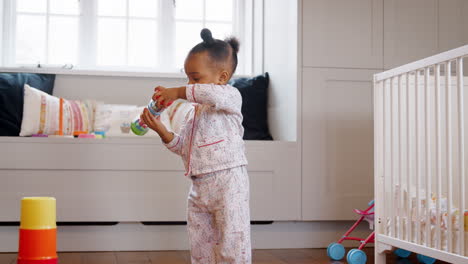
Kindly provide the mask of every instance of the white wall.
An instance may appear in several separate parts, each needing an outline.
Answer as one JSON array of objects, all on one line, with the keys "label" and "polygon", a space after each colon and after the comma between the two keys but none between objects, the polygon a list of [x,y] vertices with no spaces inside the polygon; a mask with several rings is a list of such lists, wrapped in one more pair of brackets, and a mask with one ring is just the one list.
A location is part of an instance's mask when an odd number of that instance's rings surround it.
[{"label": "white wall", "polygon": [[93,99],[114,104],[127,104],[146,105],[149,101],[154,92],[154,88],[159,85],[167,87],[171,87],[180,86],[186,83],[185,78],[162,78],[140,77],[97,76],[83,75],[57,75],[55,83],[54,95],[68,99],[80,100],[85,99]]},{"label": "white wall", "polygon": [[298,52],[297,48],[298,42],[298,6],[297,1],[277,0],[269,0],[264,2],[264,71],[269,72],[271,80],[269,98],[269,124],[272,135],[275,140],[279,140],[296,141],[298,128],[298,66]]}]

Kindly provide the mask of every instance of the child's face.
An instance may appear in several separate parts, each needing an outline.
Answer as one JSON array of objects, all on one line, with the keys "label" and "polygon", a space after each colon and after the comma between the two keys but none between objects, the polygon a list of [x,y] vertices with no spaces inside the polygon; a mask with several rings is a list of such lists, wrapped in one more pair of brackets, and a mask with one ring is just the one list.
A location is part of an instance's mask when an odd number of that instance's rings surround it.
[{"label": "child's face", "polygon": [[188,78],[188,84],[194,84],[198,83],[203,84],[208,84],[212,83],[214,84],[223,85],[227,83],[229,79],[229,73],[225,69],[213,67],[213,63],[211,62],[207,52],[199,52],[188,56],[185,62],[184,69],[185,67],[185,72]]}]

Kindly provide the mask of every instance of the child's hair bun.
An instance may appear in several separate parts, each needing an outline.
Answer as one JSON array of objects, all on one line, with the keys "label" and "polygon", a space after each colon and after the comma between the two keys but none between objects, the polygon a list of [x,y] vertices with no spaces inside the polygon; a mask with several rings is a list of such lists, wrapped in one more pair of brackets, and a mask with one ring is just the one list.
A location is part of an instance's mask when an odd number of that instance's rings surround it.
[{"label": "child's hair bun", "polygon": [[228,37],[230,38],[226,38],[225,41],[226,42],[230,45],[235,53],[238,53],[240,44],[238,39],[234,37]]},{"label": "child's hair bun", "polygon": [[190,55],[202,52],[207,52],[209,56],[214,62],[218,63],[231,64],[231,75],[235,72],[238,62],[237,54],[239,50],[239,40],[235,37],[232,36],[225,39],[224,41],[219,39],[214,39],[211,31],[207,28],[203,28],[200,33],[200,35],[203,41],[194,46],[190,51],[187,57],[187,60]]},{"label": "child's hair bun", "polygon": [[201,37],[205,43],[210,44],[214,42],[214,40],[212,36],[212,34],[210,30],[206,28],[204,28],[203,30],[202,28],[201,34],[200,32]]}]

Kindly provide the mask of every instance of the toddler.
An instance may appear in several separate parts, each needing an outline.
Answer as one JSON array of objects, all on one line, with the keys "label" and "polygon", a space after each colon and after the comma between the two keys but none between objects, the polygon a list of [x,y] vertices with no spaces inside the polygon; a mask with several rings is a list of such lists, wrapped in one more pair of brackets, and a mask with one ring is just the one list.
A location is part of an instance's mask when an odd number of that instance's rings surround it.
[{"label": "toddler", "polygon": [[201,31],[202,42],[193,47],[187,56],[184,67],[189,82],[186,86],[174,88],[156,87],[153,98],[160,106],[166,106],[180,97],[196,104],[193,111],[187,117],[181,128],[179,135],[169,132],[163,124],[145,109],[141,117],[148,126],[159,134],[168,149],[181,156],[184,162],[186,174],[193,181],[188,197],[188,214],[187,219],[192,263],[251,263],[250,221],[249,200],[249,181],[246,168],[247,162],[244,145],[241,108],[242,100],[239,90],[227,84],[236,69],[239,44],[237,38],[229,38],[224,41],[213,38],[208,28]]}]

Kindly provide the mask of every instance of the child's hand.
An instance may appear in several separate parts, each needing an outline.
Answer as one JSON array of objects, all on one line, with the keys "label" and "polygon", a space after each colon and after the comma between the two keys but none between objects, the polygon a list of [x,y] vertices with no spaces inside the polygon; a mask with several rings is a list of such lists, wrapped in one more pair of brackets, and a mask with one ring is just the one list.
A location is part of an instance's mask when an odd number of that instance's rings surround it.
[{"label": "child's hand", "polygon": [[157,102],[157,106],[160,107],[165,107],[163,108],[170,106],[173,102],[174,101],[180,98],[184,98],[186,96],[181,96],[181,94],[185,95],[185,87],[171,88],[167,88],[160,86],[159,86],[155,88],[155,92],[153,95],[152,99]]},{"label": "child's hand", "polygon": [[158,117],[154,117],[149,111],[147,108],[144,108],[143,112],[140,116],[140,118],[148,127],[157,132],[161,129],[159,128],[164,125],[162,123],[159,119],[159,115]]},{"label": "child's hand", "polygon": [[168,131],[164,125],[160,120],[160,116],[156,117],[156,118],[151,114],[147,108],[145,108],[143,112],[140,116],[141,120],[150,128],[159,134],[161,138],[166,144],[170,142],[175,137],[172,133]]}]

